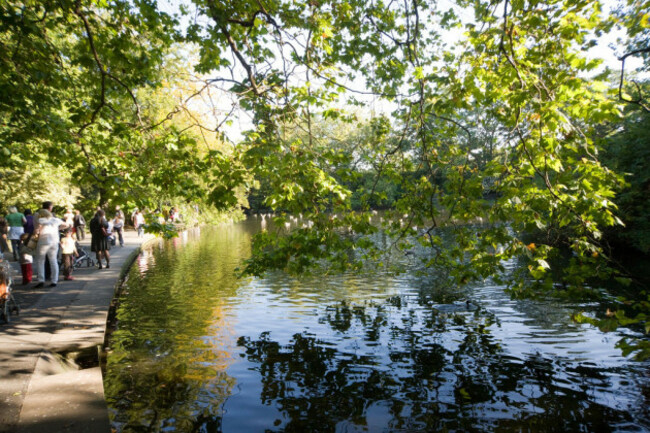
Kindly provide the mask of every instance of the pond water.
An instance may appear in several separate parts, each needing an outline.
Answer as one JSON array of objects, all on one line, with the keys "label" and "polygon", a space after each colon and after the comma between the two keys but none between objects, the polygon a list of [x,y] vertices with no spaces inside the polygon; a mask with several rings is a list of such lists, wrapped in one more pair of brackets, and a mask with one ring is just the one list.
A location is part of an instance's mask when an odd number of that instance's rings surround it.
[{"label": "pond water", "polygon": [[105,390],[113,428],[118,432],[532,432],[650,432],[650,364],[627,361],[614,346],[621,335],[603,333],[589,326],[573,323],[568,316],[576,309],[589,311],[589,305],[510,300],[501,287],[488,283],[465,290],[442,290],[412,271],[393,276],[375,269],[362,275],[317,276],[297,279],[277,272],[263,278],[236,279],[234,270],[250,255],[252,235],[259,229],[261,220],[253,218],[238,224],[187,233],[140,256],[132,268],[117,311],[118,326],[111,337],[105,376]]}]

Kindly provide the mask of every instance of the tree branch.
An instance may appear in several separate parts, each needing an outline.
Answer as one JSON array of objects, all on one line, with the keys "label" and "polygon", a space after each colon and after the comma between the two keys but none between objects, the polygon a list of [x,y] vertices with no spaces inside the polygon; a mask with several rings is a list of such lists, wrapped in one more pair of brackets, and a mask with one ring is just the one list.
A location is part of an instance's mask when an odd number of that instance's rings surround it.
[{"label": "tree branch", "polygon": [[140,114],[140,108],[137,99],[130,88],[121,80],[114,75],[108,72],[99,57],[99,55],[95,45],[93,33],[90,24],[81,7],[81,1],[77,0],[74,12],[83,22],[86,33],[86,37],[89,43],[90,49],[94,59],[99,69],[101,76],[101,85],[100,102],[91,115],[91,120],[85,124],[81,126],[77,133],[80,134],[82,131],[95,122],[97,116],[103,107],[107,105],[106,100],[106,77],[110,78],[124,88],[130,96],[133,101],[136,108],[136,114],[141,125],[142,121]]},{"label": "tree branch", "polygon": [[625,54],[618,59],[621,63],[621,70],[619,82],[619,100],[624,102],[638,105],[646,112],[650,112],[650,107],[643,102],[643,98],[641,90],[636,82],[637,90],[639,95],[638,99],[634,99],[625,98],[623,94],[623,88],[625,80],[625,62],[628,57],[633,56],[644,53],[650,53],[650,47],[646,47],[646,48],[634,50]]},{"label": "tree branch", "polygon": [[208,4],[212,17],[212,18],[222,34],[225,38],[231,50],[245,70],[253,91],[256,96],[260,96],[264,92],[260,88],[258,84],[252,67],[245,58],[237,46],[235,41],[224,22],[219,16],[214,0],[208,0]]}]

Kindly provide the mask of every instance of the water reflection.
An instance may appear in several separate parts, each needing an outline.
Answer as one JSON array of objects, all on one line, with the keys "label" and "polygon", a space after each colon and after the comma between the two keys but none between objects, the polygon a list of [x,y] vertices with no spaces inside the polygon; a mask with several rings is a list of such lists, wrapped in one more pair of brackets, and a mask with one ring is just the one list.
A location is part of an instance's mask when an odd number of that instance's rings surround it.
[{"label": "water reflection", "polygon": [[548,302],[513,301],[497,286],[488,283],[465,291],[443,289],[415,273],[320,276],[298,279],[277,272],[263,279],[236,280],[234,270],[250,253],[250,235],[265,219],[258,219],[222,229],[207,229],[139,258],[118,311],[119,326],[112,338],[105,383],[113,426],[117,431],[258,432],[564,431],[646,431],[650,429],[648,364],[632,364],[621,358],[612,336],[567,320],[573,305]]},{"label": "water reflection", "polygon": [[205,284],[207,280],[220,280],[226,289],[228,281],[236,282],[232,272],[233,263],[240,258],[236,249],[231,262],[225,261],[219,266],[206,268],[197,266],[201,258],[210,257],[210,248],[197,242],[200,232],[195,232],[193,242],[184,249],[182,240],[168,243],[174,248],[165,248],[143,253],[138,259],[138,266],[131,272],[122,303],[117,313],[118,327],[113,334],[108,358],[105,388],[115,429],[119,431],[221,431],[221,408],[233,390],[236,380],[225,371],[233,360],[231,352],[223,342],[233,338],[233,330],[224,313],[224,305],[217,302],[204,302],[213,296],[211,287]]},{"label": "water reflection", "polygon": [[[605,393],[614,399],[608,372],[588,365],[569,366],[542,355],[533,355],[520,359],[507,354],[489,331],[495,317],[472,312],[442,313],[435,309],[420,310],[403,299],[394,298],[381,305],[352,307],[344,302],[327,309],[322,319],[335,332],[325,339],[306,332],[296,333],[287,344],[280,344],[267,332],[255,339],[241,337],[237,344],[245,349],[245,356],[261,377],[261,398],[263,404],[276,407],[283,412],[282,423],[266,430],[275,432],[322,431],[520,431],[525,427],[535,431],[642,431],[642,426],[635,426],[634,414],[628,412],[633,406],[611,407],[596,401]],[[352,342],[350,334],[365,336]]]},{"label": "water reflection", "polygon": [[138,270],[140,275],[143,276],[146,274],[150,266],[153,266],[155,262],[155,258],[150,250],[146,250],[141,252],[136,261]]}]

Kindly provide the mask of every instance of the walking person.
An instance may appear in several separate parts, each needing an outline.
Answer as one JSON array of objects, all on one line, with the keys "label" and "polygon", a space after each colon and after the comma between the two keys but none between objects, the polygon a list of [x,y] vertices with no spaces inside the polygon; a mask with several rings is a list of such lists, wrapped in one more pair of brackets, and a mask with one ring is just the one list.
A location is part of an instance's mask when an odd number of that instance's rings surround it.
[{"label": "walking person", "polygon": [[123,247],[124,245],[123,233],[124,223],[123,212],[121,217],[119,212],[117,212],[112,222],[113,228],[113,232],[117,235],[119,242],[120,246]]},{"label": "walking person", "polygon": [[105,217],[105,212],[101,209],[99,209],[89,223],[89,227],[91,235],[91,251],[96,253],[99,269],[102,269],[102,265],[101,258],[104,257],[106,262],[106,268],[110,268],[110,241],[108,235],[108,223]]},{"label": "walking person", "polygon": [[111,247],[116,245],[114,234],[113,236],[113,220],[111,219],[106,218],[108,224],[108,228],[106,230],[107,237],[110,245]]},{"label": "walking person", "polygon": [[[37,211],[34,217],[35,226],[34,231],[38,230],[37,229],[39,219],[48,216],[48,215],[52,217],[57,218],[53,211],[53,203],[50,201],[43,201],[41,209]],[[50,280],[51,276],[51,268],[52,268],[49,257],[45,257],[44,272],[44,280]],[[38,247],[35,251],[36,261],[38,270]],[[58,248],[59,242],[57,237],[57,253],[56,255],[58,260]]]},{"label": "walking person", "polygon": [[125,215],[123,211],[121,209],[119,205],[118,204],[115,208],[115,212],[117,216],[118,214],[122,220],[125,221]]},{"label": "walking person", "polygon": [[76,248],[75,241],[72,236],[72,229],[66,229],[64,236],[61,241],[61,248],[63,268],[63,274],[65,280],[71,280],[75,279],[71,276],[73,269],[74,257],[78,256],[78,252]]},{"label": "walking person", "polygon": [[24,232],[24,228],[23,225],[27,222],[24,214],[19,212],[15,206],[9,206],[9,213],[5,218],[8,224],[8,238],[11,242],[14,260],[19,261],[19,249],[21,236]]},{"label": "walking person", "polygon": [[64,221],[68,227],[72,227],[74,223],[74,219],[75,213],[74,213],[72,208],[67,208],[63,218]]},{"label": "walking person", "polygon": [[138,237],[143,237],[144,233],[144,228],[145,220],[143,215],[141,211],[137,210],[135,215],[134,218],[134,227],[136,228],[138,235]]},{"label": "walking person", "polygon": [[45,265],[45,261],[48,260],[50,268],[50,283],[49,287],[53,287],[57,286],[59,275],[59,267],[57,259],[57,255],[59,246],[59,228],[65,225],[62,220],[53,216],[46,208],[39,211],[39,217],[35,231],[38,236],[36,251],[37,273],[38,284],[34,287],[39,288],[44,286],[46,280]]},{"label": "walking person", "polygon": [[86,222],[83,216],[78,209],[75,211],[75,215],[73,219],[73,227],[74,225],[77,240],[80,241],[85,239],[85,232]]},{"label": "walking person", "polygon": [[24,230],[24,233],[29,234],[31,235],[34,231],[34,217],[33,217],[31,209],[25,209],[23,213],[25,217],[26,221],[23,226]]}]

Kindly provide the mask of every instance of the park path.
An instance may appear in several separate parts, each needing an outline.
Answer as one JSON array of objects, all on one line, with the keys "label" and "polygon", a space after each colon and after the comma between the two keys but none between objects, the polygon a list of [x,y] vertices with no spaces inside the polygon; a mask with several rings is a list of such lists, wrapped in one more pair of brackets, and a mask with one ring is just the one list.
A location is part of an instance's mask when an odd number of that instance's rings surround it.
[{"label": "park path", "polygon": [[[156,242],[153,237],[138,238],[134,231],[126,231],[124,247],[116,246],[111,249],[111,269],[83,268],[74,271],[74,281],[59,281],[58,287],[34,289],[35,283],[22,287],[20,275],[14,275],[14,295],[22,308],[19,316],[12,316],[12,323],[0,325],[0,433],[54,433],[58,432],[75,433],[110,433],[110,428],[99,360],[100,349],[103,344],[108,311],[118,283],[145,242]],[[89,236],[82,244],[89,252]]]}]

